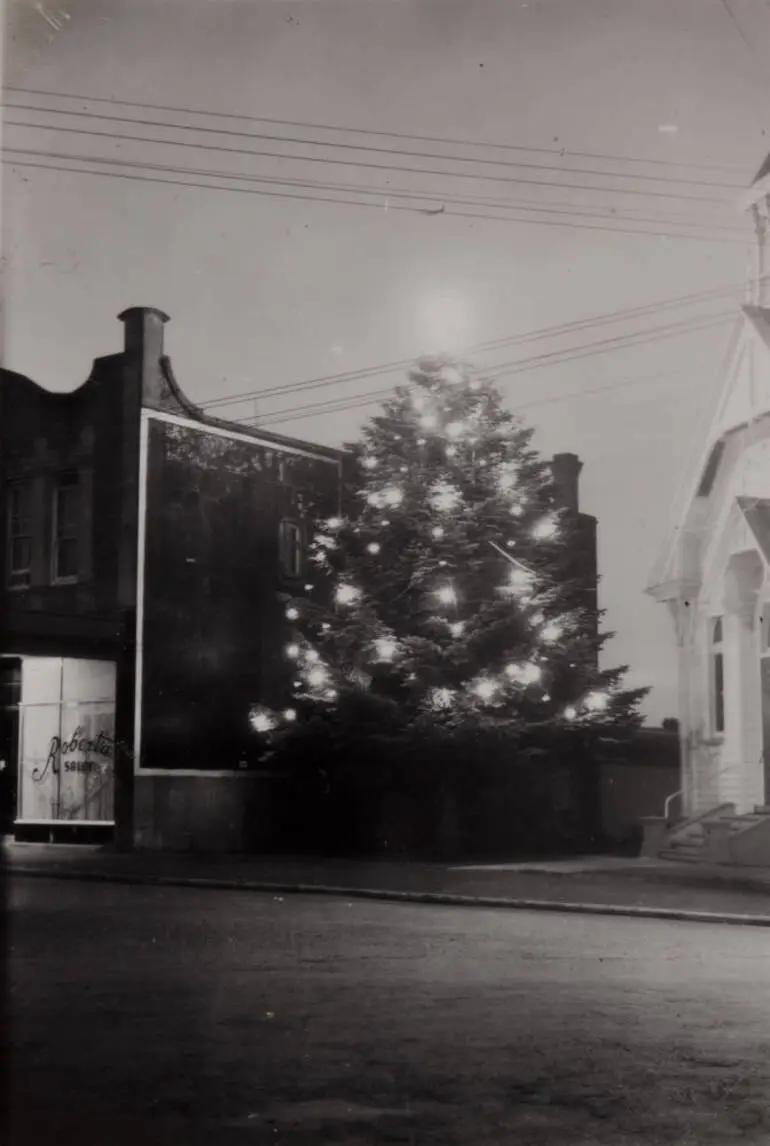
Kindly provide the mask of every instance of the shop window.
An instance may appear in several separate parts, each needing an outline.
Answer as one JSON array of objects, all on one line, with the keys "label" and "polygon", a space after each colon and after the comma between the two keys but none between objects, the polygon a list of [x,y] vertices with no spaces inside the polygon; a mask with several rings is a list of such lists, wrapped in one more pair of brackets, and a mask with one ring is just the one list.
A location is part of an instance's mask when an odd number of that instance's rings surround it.
[{"label": "shop window", "polygon": [[107,825],[114,822],[115,695],[116,669],[114,662],[45,657],[23,657],[21,663],[21,681],[18,728],[18,822],[38,824],[61,821]]},{"label": "shop window", "polygon": [[303,532],[301,525],[295,521],[284,519],[280,522],[279,537],[279,557],[282,574],[289,578],[301,578],[304,568],[304,555]]},{"label": "shop window", "polygon": [[32,544],[33,531],[32,522],[32,486],[30,482],[16,482],[11,485],[8,491],[8,544],[7,585],[12,588],[23,588],[29,586],[31,582]]},{"label": "shop window", "polygon": [[80,516],[81,494],[78,474],[73,471],[61,475],[57,481],[54,498],[53,527],[53,580],[58,583],[77,580],[80,570]]},{"label": "shop window", "polygon": [[724,665],[723,626],[722,617],[712,619],[710,637],[711,710],[712,731],[717,734],[723,733],[725,729],[724,692]]}]

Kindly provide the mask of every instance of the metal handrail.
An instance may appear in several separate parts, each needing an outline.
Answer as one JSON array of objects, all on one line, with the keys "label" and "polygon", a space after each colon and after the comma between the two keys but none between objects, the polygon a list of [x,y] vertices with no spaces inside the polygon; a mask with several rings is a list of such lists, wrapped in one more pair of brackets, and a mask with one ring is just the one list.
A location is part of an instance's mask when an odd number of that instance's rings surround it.
[{"label": "metal handrail", "polygon": [[669,819],[671,805],[673,801],[682,796],[684,790],[680,789],[669,795],[666,799],[664,803],[663,817],[667,824]]}]

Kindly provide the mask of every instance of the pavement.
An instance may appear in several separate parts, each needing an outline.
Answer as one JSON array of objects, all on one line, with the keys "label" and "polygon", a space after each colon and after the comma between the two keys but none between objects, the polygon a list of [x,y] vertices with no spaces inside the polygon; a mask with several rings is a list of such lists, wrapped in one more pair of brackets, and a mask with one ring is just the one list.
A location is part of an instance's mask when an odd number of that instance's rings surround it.
[{"label": "pavement", "polygon": [[7,1016],[10,1042],[7,1077],[8,1146],[45,1146],[56,1142],[93,1146],[397,1146],[721,1146],[733,1142],[764,1146],[770,1142],[770,930],[706,924],[358,900],[316,895],[285,896],[196,888],[39,879],[12,879],[8,896]]},{"label": "pavement", "polygon": [[6,842],[3,850],[7,872],[19,876],[195,887],[290,894],[306,893],[429,903],[484,906],[741,923],[770,926],[770,868],[724,868],[655,860],[597,856],[548,861],[476,864],[450,864],[295,857],[258,857],[150,852],[120,853],[108,847]]}]

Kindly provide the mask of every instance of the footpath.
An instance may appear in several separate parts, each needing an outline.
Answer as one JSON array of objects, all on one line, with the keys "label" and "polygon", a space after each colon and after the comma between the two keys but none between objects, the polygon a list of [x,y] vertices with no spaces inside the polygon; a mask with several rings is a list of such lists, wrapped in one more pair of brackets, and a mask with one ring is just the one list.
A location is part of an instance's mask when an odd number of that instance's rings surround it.
[{"label": "footpath", "polygon": [[738,869],[672,863],[658,860],[591,857],[539,862],[461,864],[293,857],[258,857],[148,852],[121,853],[99,846],[27,844],[6,841],[3,848],[5,873],[11,877],[57,879],[290,894],[318,894],[419,903],[623,915],[770,926],[770,868]]}]

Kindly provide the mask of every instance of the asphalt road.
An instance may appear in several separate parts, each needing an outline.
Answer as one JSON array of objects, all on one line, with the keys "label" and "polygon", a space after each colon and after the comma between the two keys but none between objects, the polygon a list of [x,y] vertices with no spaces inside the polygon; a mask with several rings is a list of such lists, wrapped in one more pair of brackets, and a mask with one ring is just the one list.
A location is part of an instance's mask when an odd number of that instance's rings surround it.
[{"label": "asphalt road", "polygon": [[408,1143],[412,1146],[542,1146],[770,1142],[770,929],[263,895],[17,879],[10,891],[11,1146],[73,1142],[83,1146],[149,1146],[193,1143],[309,1146]]}]

